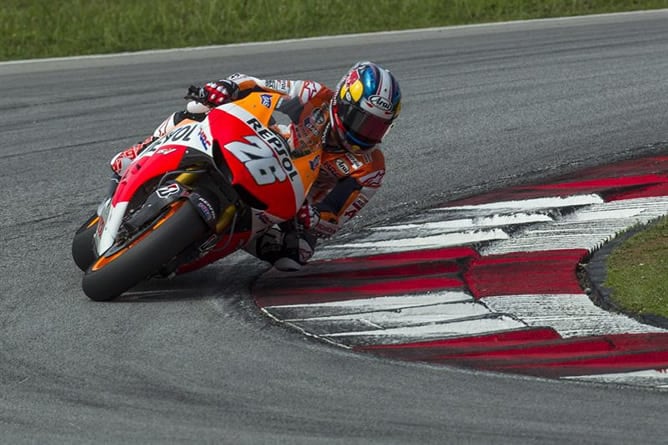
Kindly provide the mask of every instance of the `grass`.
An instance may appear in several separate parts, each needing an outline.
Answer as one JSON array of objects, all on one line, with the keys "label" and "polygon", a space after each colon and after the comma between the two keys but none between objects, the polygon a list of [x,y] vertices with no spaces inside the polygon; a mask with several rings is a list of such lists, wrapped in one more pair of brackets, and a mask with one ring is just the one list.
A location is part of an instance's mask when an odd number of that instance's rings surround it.
[{"label": "grass", "polygon": [[3,0],[0,6],[0,60],[10,60],[119,52],[293,38],[314,36],[512,20],[661,8],[668,8],[668,0],[378,0],[363,2],[355,0],[178,0]]},{"label": "grass", "polygon": [[613,291],[611,297],[615,305],[627,313],[643,315],[656,315],[668,317],[668,218],[663,218],[658,224],[631,237],[615,250],[608,259],[608,273],[605,285]]}]

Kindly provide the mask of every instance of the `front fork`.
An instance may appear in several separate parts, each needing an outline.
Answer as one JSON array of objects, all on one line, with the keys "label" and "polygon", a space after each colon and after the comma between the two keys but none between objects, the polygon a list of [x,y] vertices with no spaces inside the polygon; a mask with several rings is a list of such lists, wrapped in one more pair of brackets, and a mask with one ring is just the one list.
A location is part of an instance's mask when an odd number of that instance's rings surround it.
[{"label": "front fork", "polygon": [[[218,217],[212,227],[215,231],[218,234],[222,233],[231,223],[236,213],[236,207],[234,204],[230,204],[220,210]],[[179,174],[174,181],[186,186],[192,186],[195,182],[198,176],[197,173],[186,172]],[[197,204],[195,206],[201,214],[203,210],[199,208]],[[205,215],[201,215],[206,219],[204,220],[208,222]]]},{"label": "front fork", "polygon": [[[217,234],[221,233],[229,226],[233,219],[236,212],[236,206],[233,204],[229,204],[225,208],[221,209],[220,213],[215,223],[210,224]],[[97,215],[99,216],[108,199],[111,199],[119,184],[121,178],[122,177],[114,173],[109,182],[108,190],[106,194],[106,199],[98,206]],[[199,173],[185,172],[180,174],[175,178],[175,182],[190,187],[196,182]],[[211,222],[206,218],[210,215],[204,215],[202,209],[195,205],[199,212],[208,224]]]},{"label": "front fork", "polygon": [[[122,224],[128,234],[141,232],[146,225],[159,216],[162,211],[174,202],[181,199],[188,200],[193,206],[213,232],[212,236],[218,238],[234,221],[237,214],[237,206],[228,199],[219,207],[220,197],[204,196],[196,191],[191,190],[198,178],[200,172],[183,172],[176,175],[175,179],[159,187],[150,194],[142,206],[131,214]],[[97,214],[100,218],[105,212],[109,212],[110,201],[119,183],[120,177],[114,174],[110,181],[107,197],[98,208]]]},{"label": "front fork", "polygon": [[98,217],[101,215],[104,209],[108,204],[108,203],[112,198],[119,184],[121,178],[117,173],[113,173],[111,179],[110,177],[108,188],[105,197],[98,207],[96,213]]}]

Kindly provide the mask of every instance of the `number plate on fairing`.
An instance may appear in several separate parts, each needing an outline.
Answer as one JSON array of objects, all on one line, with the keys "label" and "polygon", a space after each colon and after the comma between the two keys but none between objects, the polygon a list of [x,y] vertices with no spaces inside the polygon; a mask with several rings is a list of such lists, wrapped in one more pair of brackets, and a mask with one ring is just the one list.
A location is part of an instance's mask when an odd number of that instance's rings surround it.
[{"label": "number plate on fairing", "polygon": [[156,154],[168,154],[170,151],[169,145],[179,145],[194,149],[203,152],[209,156],[212,156],[212,138],[208,127],[199,121],[185,125],[176,128],[168,134],[158,139],[148,146],[140,156],[150,156]]}]

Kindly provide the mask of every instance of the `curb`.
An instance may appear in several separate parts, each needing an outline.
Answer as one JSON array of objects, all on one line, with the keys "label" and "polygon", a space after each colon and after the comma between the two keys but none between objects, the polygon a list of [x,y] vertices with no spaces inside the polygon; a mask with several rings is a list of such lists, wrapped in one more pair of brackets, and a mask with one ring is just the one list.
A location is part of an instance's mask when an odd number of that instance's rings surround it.
[{"label": "curb", "polygon": [[310,336],[358,352],[371,353],[390,358],[552,378],[562,378],[668,388],[668,329],[604,309],[593,303],[578,277],[584,263],[591,259],[586,271],[592,274],[594,296],[605,303],[602,274],[605,254],[631,229],[644,226],[668,214],[668,154],[659,154],[580,171],[543,183],[506,188],[451,202],[392,225],[371,228],[321,248],[314,261],[298,273],[281,273],[273,269],[264,274],[251,289],[256,303],[267,315]]}]

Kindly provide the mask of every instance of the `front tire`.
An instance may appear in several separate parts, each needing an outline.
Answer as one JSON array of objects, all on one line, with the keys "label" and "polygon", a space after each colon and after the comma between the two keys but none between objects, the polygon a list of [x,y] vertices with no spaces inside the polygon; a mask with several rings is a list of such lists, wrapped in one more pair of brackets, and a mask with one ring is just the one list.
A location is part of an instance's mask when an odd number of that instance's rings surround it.
[{"label": "front tire", "polygon": [[105,301],[113,299],[156,272],[165,264],[195,242],[202,239],[209,229],[199,214],[188,201],[178,201],[167,213],[159,218],[141,235],[113,254],[103,255],[93,262],[83,278],[82,285],[85,294],[94,301]]},{"label": "front tire", "polygon": [[93,263],[97,257],[94,247],[94,242],[93,237],[97,228],[97,224],[99,220],[98,214],[93,214],[76,232],[72,244],[72,256],[75,263],[82,271],[86,271]]}]

